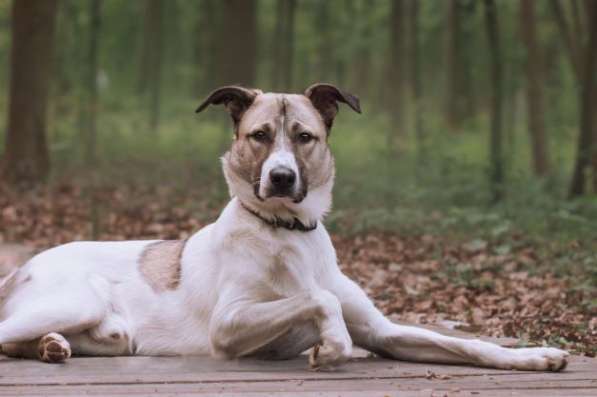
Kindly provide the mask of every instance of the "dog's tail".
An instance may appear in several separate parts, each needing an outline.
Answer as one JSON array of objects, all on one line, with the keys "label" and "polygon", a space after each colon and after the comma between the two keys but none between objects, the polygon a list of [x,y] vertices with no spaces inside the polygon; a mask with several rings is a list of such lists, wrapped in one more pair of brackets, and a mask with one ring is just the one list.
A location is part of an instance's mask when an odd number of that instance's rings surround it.
[{"label": "dog's tail", "polygon": [[17,283],[18,274],[21,269],[17,268],[13,270],[8,274],[4,277],[0,279],[0,307],[9,295],[10,295]]},{"label": "dog's tail", "polygon": [[[14,289],[17,284],[18,275],[19,275],[20,268],[17,267],[8,274],[0,279],[0,307],[4,305],[4,302],[8,297]],[[4,354],[3,347],[0,343],[0,354]]]}]

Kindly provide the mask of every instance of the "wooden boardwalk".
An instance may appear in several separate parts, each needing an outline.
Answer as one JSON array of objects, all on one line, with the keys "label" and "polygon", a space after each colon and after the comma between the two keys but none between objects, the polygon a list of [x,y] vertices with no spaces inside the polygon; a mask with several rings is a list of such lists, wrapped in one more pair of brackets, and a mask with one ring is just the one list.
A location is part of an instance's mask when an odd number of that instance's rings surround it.
[{"label": "wooden boardwalk", "polygon": [[[451,396],[597,396],[597,359],[573,357],[567,369],[561,373],[504,371],[469,367],[407,363],[366,357],[366,353],[356,350],[354,359],[336,371],[316,372],[307,369],[307,356],[302,356],[293,360],[276,362],[252,360],[221,361],[206,357],[160,357],[74,358],[64,364],[53,365],[31,360],[10,359],[0,355],[0,396],[34,395],[39,396],[97,395],[120,396],[148,395],[197,396],[352,396],[357,397],[414,396],[436,397]],[[16,263],[23,262],[31,253],[25,250],[5,249],[0,243],[0,273],[5,273]],[[463,337],[472,337],[461,332],[429,326],[423,326],[447,334]],[[515,339],[481,338],[510,347],[516,343]]]},{"label": "wooden boardwalk", "polygon": [[355,358],[339,370],[327,372],[315,372],[307,369],[307,358],[303,356],[294,360],[273,362],[247,359],[231,361],[222,361],[204,357],[159,357],[73,358],[64,364],[54,365],[28,360],[1,358],[0,363],[0,395],[108,395],[112,396],[151,395],[292,396],[499,396],[597,396],[597,359],[573,357],[566,371],[560,373],[507,371],[454,366],[406,363],[375,358]]}]

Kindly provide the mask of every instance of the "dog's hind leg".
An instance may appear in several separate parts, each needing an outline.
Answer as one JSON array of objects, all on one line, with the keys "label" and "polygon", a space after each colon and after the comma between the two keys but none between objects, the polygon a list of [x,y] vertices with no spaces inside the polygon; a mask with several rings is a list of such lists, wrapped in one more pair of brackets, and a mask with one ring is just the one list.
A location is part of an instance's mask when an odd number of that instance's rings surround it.
[{"label": "dog's hind leg", "polygon": [[101,322],[105,315],[107,305],[105,299],[99,294],[103,291],[96,289],[97,283],[68,283],[59,287],[42,284],[33,280],[29,284],[20,286],[4,303],[3,311],[4,319],[0,324],[0,344],[31,341],[54,332],[66,334],[75,333],[88,329]]},{"label": "dog's hind leg", "polygon": [[129,328],[121,316],[110,312],[100,323],[92,328],[80,333],[67,336],[68,340],[72,346],[73,354],[78,355],[105,356],[111,356],[130,355],[135,353]]}]

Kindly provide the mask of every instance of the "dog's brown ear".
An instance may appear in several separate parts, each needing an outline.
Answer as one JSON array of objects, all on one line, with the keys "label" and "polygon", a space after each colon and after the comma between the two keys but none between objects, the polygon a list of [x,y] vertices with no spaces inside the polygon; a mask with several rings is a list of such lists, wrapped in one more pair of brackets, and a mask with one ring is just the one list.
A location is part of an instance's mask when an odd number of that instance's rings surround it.
[{"label": "dog's brown ear", "polygon": [[361,113],[359,98],[349,93],[347,93],[330,84],[320,83],[316,83],[307,88],[304,95],[309,98],[315,108],[319,111],[328,130],[331,129],[334,119],[339,109],[338,106],[338,101],[346,104],[357,113]]},{"label": "dog's brown ear", "polygon": [[238,124],[244,112],[249,108],[260,91],[239,86],[224,86],[213,91],[200,105],[196,110],[196,114],[202,111],[211,104],[214,105],[218,105],[223,104],[231,116],[235,124]]}]

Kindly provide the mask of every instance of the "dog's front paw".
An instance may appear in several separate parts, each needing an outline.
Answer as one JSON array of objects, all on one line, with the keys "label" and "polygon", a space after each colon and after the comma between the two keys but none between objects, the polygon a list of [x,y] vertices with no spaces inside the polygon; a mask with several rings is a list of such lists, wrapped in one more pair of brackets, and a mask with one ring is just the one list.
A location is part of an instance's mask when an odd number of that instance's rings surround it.
[{"label": "dog's front paw", "polygon": [[329,341],[325,341],[321,344],[315,345],[311,351],[309,359],[310,368],[315,370],[332,368],[340,365],[349,360],[352,354],[352,346],[349,344]]},{"label": "dog's front paw", "polygon": [[40,339],[38,346],[38,353],[40,360],[49,363],[60,363],[71,357],[71,350],[69,342],[61,335],[57,333],[49,333]]},{"label": "dog's front paw", "polygon": [[513,369],[524,370],[547,371],[561,371],[567,366],[569,354],[568,352],[554,348],[544,348],[530,348],[514,349],[517,357],[512,366]]}]

